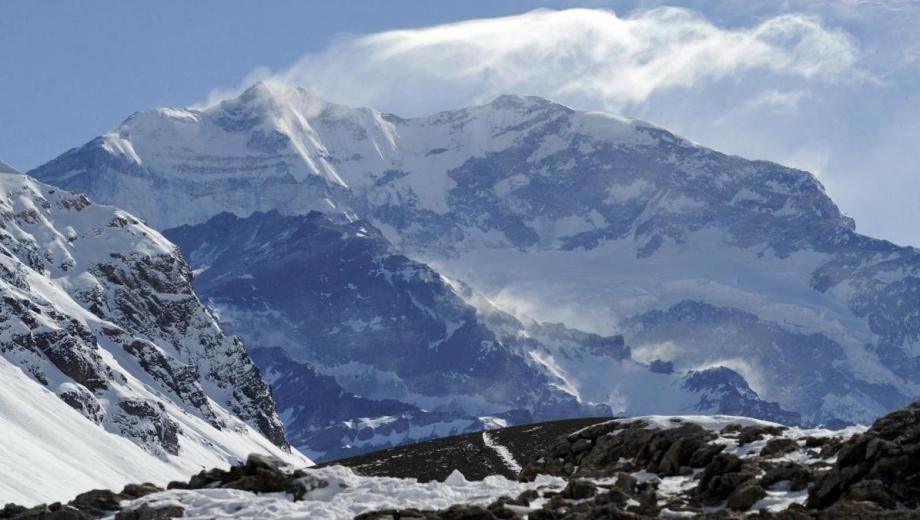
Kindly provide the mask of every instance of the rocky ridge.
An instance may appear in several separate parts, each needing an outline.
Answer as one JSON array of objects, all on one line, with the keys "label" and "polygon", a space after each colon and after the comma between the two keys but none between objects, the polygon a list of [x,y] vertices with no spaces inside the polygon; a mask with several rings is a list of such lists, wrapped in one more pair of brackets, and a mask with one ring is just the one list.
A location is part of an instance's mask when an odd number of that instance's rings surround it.
[{"label": "rocky ridge", "polygon": [[[0,174],[0,368],[2,372],[0,403],[5,421],[3,448],[5,460],[29,460],[40,472],[50,459],[45,453],[59,453],[73,442],[83,443],[78,455],[66,455],[76,465],[80,457],[100,456],[104,462],[72,480],[67,470],[56,474],[62,494],[82,483],[122,484],[130,478],[177,476],[198,464],[230,463],[250,452],[269,452],[294,460],[306,460],[291,453],[269,389],[239,339],[225,335],[191,289],[191,272],[173,245],[127,212],[95,204],[85,197],[42,184],[20,174]],[[13,497],[29,497],[31,470],[0,483],[0,494]],[[108,455],[92,451],[109,442]],[[23,441],[18,429],[29,432]]]}]

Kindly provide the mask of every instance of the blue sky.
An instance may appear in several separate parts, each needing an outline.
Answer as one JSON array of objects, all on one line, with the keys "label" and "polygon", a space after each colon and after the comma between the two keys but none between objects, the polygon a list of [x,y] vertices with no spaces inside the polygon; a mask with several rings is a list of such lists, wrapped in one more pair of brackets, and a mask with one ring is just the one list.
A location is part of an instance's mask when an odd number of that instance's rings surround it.
[{"label": "blue sky", "polygon": [[524,2],[516,1],[182,2],[1,0],[0,5],[0,159],[26,170],[111,129],[133,112],[163,106],[201,105],[233,95],[256,79],[269,78],[312,88],[331,101],[374,107],[409,116],[486,100],[502,92],[543,95],[580,109],[605,110],[650,120],[702,144],[747,157],[772,160],[815,172],[844,211],[856,217],[858,230],[903,244],[920,245],[920,205],[916,202],[920,181],[915,151],[920,139],[920,3],[912,0],[790,0],[770,2],[681,0],[666,3],[657,0]]}]

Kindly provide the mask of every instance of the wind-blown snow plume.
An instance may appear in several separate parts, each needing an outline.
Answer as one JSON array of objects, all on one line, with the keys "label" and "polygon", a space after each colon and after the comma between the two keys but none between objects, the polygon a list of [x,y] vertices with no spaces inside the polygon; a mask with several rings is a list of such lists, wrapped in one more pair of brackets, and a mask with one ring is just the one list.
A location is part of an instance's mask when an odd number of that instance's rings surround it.
[{"label": "wind-blown snow plume", "polygon": [[295,85],[311,87],[323,95],[354,104],[367,104],[389,109],[395,104],[403,112],[417,113],[453,105],[484,101],[506,92],[532,93],[571,101],[580,100],[615,110],[647,99],[658,90],[692,87],[741,74],[759,73],[833,81],[851,73],[858,52],[847,33],[825,27],[817,18],[792,14],[776,16],[744,29],[719,28],[697,12],[678,8],[659,8],[622,18],[612,11],[588,9],[540,10],[509,17],[475,20],[420,29],[391,31],[340,40],[322,53],[306,55],[288,69],[272,73],[262,68],[251,73],[239,89],[212,91],[208,105],[239,91],[254,80],[270,78]]}]

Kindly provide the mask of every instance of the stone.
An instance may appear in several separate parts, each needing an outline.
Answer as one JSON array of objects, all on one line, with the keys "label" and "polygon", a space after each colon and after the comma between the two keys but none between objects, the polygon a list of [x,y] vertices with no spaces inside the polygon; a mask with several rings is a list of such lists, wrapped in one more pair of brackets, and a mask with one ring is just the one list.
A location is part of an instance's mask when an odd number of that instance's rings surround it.
[{"label": "stone", "polygon": [[184,508],[177,505],[167,505],[159,507],[152,507],[147,504],[143,504],[138,507],[130,510],[125,510],[121,511],[115,515],[115,520],[166,520],[174,518],[181,518],[184,514]]},{"label": "stone", "polygon": [[570,450],[572,453],[577,454],[585,451],[591,449],[591,440],[583,438],[580,438],[570,445]]},{"label": "stone", "polygon": [[742,445],[761,440],[767,435],[776,436],[782,434],[787,428],[780,426],[770,426],[752,425],[741,428],[738,435],[738,444]]},{"label": "stone", "polygon": [[794,451],[798,446],[797,442],[793,439],[785,438],[774,438],[769,440],[760,452],[760,456],[767,458],[771,458],[781,456],[787,453]]},{"label": "stone", "polygon": [[579,479],[571,479],[561,494],[566,498],[576,500],[580,500],[593,497],[597,492],[597,485],[590,481]]},{"label": "stone", "polygon": [[789,491],[799,491],[805,489],[811,481],[813,477],[811,471],[799,464],[790,462],[786,462],[772,467],[761,477],[760,482],[761,487],[768,489],[780,482],[789,481]]},{"label": "stone", "polygon": [[127,499],[135,499],[143,497],[153,493],[163,491],[163,489],[151,483],[142,483],[140,484],[127,484],[120,493],[121,496]]},{"label": "stone", "polygon": [[93,490],[77,495],[69,504],[70,506],[80,510],[89,515],[95,517],[100,517],[107,513],[119,510],[122,497],[109,490]]},{"label": "stone", "polygon": [[808,507],[818,509],[826,509],[841,499],[871,501],[885,508],[894,508],[900,503],[907,508],[914,508],[920,505],[920,434],[920,402],[887,415],[877,420],[864,434],[855,436],[843,442],[837,454],[837,460],[829,470],[817,476],[815,484],[809,490]]},{"label": "stone", "polygon": [[638,483],[637,479],[628,473],[620,472],[616,476],[615,488],[623,492],[629,496],[634,496],[637,492],[637,487]]},{"label": "stone", "polygon": [[742,460],[731,454],[719,453],[700,475],[700,482],[693,492],[705,505],[717,505],[727,498],[738,489],[756,477],[756,472],[745,466]]},{"label": "stone", "polygon": [[736,511],[747,511],[758,501],[767,496],[767,493],[759,485],[751,484],[742,487],[734,491],[727,499],[727,504],[730,509]]},{"label": "stone", "polygon": [[458,505],[454,505],[446,510],[439,512],[439,518],[445,520],[495,520],[496,516],[487,509],[480,506]]},{"label": "stone", "polygon": [[897,509],[898,501],[890,495],[887,487],[879,480],[863,480],[849,487],[842,497],[845,500],[862,502],[867,501],[873,502],[886,509]]}]

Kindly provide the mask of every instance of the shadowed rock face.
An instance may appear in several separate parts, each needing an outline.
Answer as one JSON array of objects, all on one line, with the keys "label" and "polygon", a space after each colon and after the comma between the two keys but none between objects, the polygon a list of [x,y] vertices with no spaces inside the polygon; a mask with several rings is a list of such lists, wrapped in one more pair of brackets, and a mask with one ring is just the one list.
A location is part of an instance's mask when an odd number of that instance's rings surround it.
[{"label": "shadowed rock face", "polygon": [[[553,385],[554,380],[521,354],[528,344],[540,341],[519,335],[526,326],[512,316],[496,311],[485,316],[462,297],[470,289],[450,283],[429,267],[398,254],[376,228],[365,222],[337,223],[324,214],[312,213],[304,217],[286,217],[274,212],[241,219],[226,213],[200,226],[186,226],[166,231],[199,271],[194,283],[199,293],[217,312],[226,328],[245,337],[255,349],[253,354],[273,386],[290,433],[299,446],[322,459],[388,446],[396,442],[477,430],[488,425],[478,416],[516,417],[515,421],[610,413],[607,408],[584,403]],[[588,351],[618,359],[629,355],[621,338],[582,333],[557,326],[535,326],[543,336],[568,341]],[[373,384],[385,385],[388,377],[397,390],[390,395]],[[362,382],[363,372],[385,381]],[[351,366],[363,367],[353,375],[341,372]]]},{"label": "shadowed rock face", "polygon": [[153,454],[164,457],[181,455],[186,441],[179,414],[188,413],[219,430],[241,431],[246,423],[280,447],[288,447],[268,386],[238,339],[225,336],[191,289],[191,273],[173,245],[124,211],[93,204],[86,196],[73,194],[37,182],[23,175],[0,174],[0,362],[16,367],[89,420],[112,433],[126,437]]},{"label": "shadowed rock face", "polygon": [[[279,348],[252,350],[252,357],[272,386],[274,400],[279,411],[286,418],[285,431],[290,442],[318,462],[353,456],[399,444],[415,442],[450,434],[483,430],[491,425],[478,417],[450,411],[427,411],[408,403],[390,399],[377,400],[365,398],[345,390],[333,377],[319,373],[311,365],[293,360]],[[509,422],[531,422],[532,415],[524,410],[502,415]]]},{"label": "shadowed rock face", "polygon": [[178,227],[164,233],[182,249],[197,274],[193,284],[203,299],[215,309],[224,328],[243,336],[272,386],[290,437],[297,446],[321,461],[403,443],[490,427],[565,417],[610,415],[610,408],[579,395],[566,378],[580,380],[583,369],[602,362],[612,370],[597,377],[595,394],[606,400],[610,392],[631,401],[646,402],[643,384],[621,382],[619,374],[636,374],[657,386],[673,386],[682,408],[713,412],[749,413],[766,419],[797,422],[798,416],[759,398],[738,374],[726,368],[700,371],[684,381],[685,373],[653,371],[633,359],[623,337],[588,333],[557,324],[520,320],[500,310],[465,285],[399,253],[377,228],[365,221],[342,222],[329,215],[285,216],[273,211],[242,218],[224,213],[201,225]]}]

